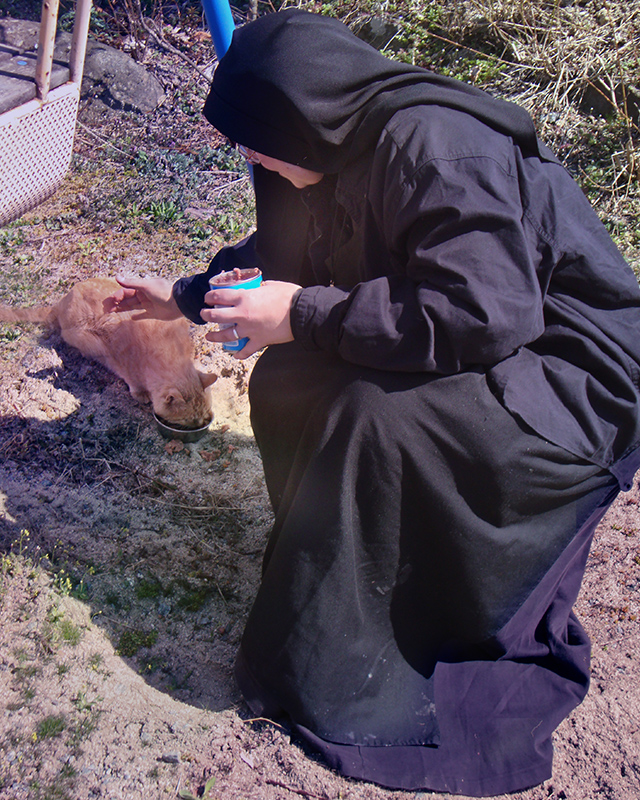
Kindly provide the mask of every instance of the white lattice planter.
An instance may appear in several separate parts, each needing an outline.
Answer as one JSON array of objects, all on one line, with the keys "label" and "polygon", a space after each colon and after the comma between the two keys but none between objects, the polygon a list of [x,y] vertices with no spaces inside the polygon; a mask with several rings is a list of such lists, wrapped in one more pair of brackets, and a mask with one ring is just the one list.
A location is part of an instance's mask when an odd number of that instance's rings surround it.
[{"label": "white lattice planter", "polygon": [[53,194],[60,185],[69,168],[73,146],[88,28],[91,0],[78,0],[69,65],[70,80],[49,92],[58,5],[57,0],[44,0],[42,14],[35,80],[36,98],[0,114],[0,225],[4,225],[20,216]]}]

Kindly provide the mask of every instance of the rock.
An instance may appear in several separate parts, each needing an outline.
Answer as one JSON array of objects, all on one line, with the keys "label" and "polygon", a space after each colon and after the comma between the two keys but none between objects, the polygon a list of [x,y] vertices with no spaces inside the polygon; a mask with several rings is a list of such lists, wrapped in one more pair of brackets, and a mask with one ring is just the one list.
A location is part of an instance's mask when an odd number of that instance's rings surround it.
[{"label": "rock", "polygon": [[[81,93],[83,98],[96,98],[111,108],[138,111],[149,113],[164,101],[164,91],[156,78],[127,54],[102,43],[88,39]],[[25,75],[33,76],[35,72],[35,51],[38,38],[39,24],[29,21],[5,18],[0,21],[0,45],[7,45],[0,52],[2,58],[0,78],[0,92],[3,104],[10,104],[0,110],[6,110],[35,97],[35,85],[24,80]],[[62,32],[57,35],[54,53],[55,86],[68,79],[68,60],[72,34]],[[19,94],[14,97],[14,83]],[[13,92],[9,99],[9,90]]]},{"label": "rock", "polygon": [[377,49],[381,50],[388,46],[400,31],[400,26],[393,20],[385,17],[371,16],[353,27],[353,32],[360,38]]},{"label": "rock", "polygon": [[153,111],[164,101],[164,93],[160,84],[147,70],[124,53],[108,46],[97,42],[90,42],[88,46],[82,88],[83,97],[91,96],[96,97],[112,108],[128,110],[136,110],[146,113]]},{"label": "rock", "polygon": [[[14,19],[6,17],[0,20],[0,44],[7,45],[21,52],[35,51],[38,40],[39,24],[35,22],[23,20]],[[54,59],[57,55],[54,51]]]},{"label": "rock", "polygon": [[140,740],[142,744],[146,745],[150,745],[153,740],[153,736],[147,725],[143,725],[140,734]]}]

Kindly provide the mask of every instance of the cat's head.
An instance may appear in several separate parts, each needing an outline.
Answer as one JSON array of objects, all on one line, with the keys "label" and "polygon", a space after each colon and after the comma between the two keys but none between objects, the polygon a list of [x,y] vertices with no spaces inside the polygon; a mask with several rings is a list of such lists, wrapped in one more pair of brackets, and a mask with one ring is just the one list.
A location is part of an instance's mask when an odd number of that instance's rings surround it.
[{"label": "cat's head", "polygon": [[175,386],[164,387],[152,396],[153,409],[156,415],[167,422],[190,428],[198,428],[207,425],[213,418],[210,396],[206,390],[217,378],[217,374],[205,373],[195,370],[195,374],[192,379]]}]

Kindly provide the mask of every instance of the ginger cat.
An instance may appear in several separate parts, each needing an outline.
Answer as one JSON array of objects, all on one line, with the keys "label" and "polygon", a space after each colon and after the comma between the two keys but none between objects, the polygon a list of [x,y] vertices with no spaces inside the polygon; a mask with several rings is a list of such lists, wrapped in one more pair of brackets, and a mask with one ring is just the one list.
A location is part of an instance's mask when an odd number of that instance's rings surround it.
[{"label": "ginger cat", "polygon": [[0,322],[36,322],[59,331],[64,341],[79,350],[83,356],[98,361],[126,382],[133,397],[141,403],[151,402],[155,414],[170,424],[193,428],[208,425],[213,415],[205,389],[217,379],[217,375],[200,372],[193,363],[193,346],[188,332],[189,324],[185,318],[169,322],[149,319],[133,319],[139,312],[104,313],[104,300],[120,288],[116,281],[106,278],[96,278],[78,283],[55,306],[24,308],[0,305]]}]

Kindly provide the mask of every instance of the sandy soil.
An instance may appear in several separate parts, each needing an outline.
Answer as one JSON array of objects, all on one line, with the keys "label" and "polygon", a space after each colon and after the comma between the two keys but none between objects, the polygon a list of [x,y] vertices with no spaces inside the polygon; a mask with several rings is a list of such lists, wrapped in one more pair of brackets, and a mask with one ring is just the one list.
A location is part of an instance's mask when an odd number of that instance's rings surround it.
[{"label": "sandy soil", "polygon": [[[246,386],[251,367],[207,346],[199,329],[193,333],[201,364],[221,376],[211,389],[216,417],[206,438],[177,451],[158,435],[148,410],[135,404],[123,383],[67,347],[56,337],[32,329],[5,348],[0,380],[2,551],[23,556],[3,557],[0,598],[0,799],[105,797],[132,800],[194,794],[215,777],[208,796],[227,800],[305,797],[390,800],[414,796],[345,780],[325,768],[285,727],[249,718],[230,673],[236,646],[258,581],[260,557],[271,520],[258,456],[249,425]],[[622,799],[640,797],[640,716],[638,606],[640,571],[640,493],[637,487],[620,497],[599,528],[577,610],[593,639],[593,684],[587,700],[557,731],[555,777],[545,785],[520,794],[516,798]]]}]

